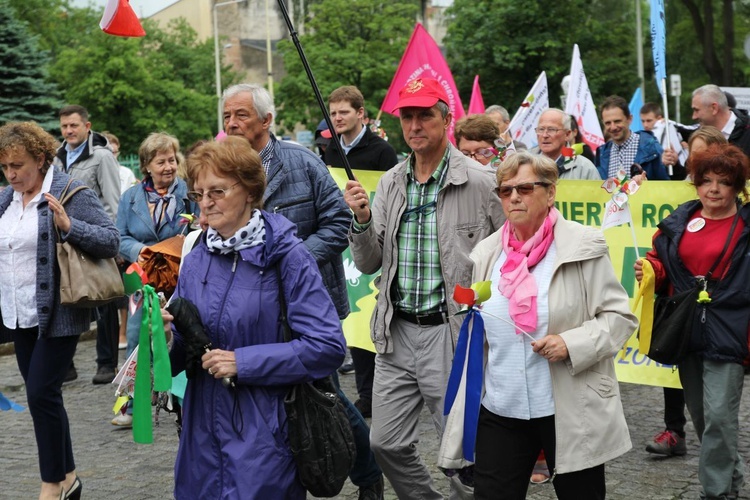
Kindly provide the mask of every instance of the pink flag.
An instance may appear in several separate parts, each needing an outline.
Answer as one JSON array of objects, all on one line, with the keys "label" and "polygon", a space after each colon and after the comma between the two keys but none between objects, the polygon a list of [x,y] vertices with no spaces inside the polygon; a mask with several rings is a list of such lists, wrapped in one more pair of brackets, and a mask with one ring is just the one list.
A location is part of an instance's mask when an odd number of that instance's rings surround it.
[{"label": "pink flag", "polygon": [[449,141],[454,142],[454,125],[457,120],[464,116],[464,110],[451,72],[437,44],[421,24],[417,23],[380,109],[387,113],[398,116],[398,111],[394,111],[398,98],[399,91],[410,81],[420,77],[437,79],[443,87],[450,101],[448,104],[453,116],[453,121],[448,130]]},{"label": "pink flag", "polygon": [[484,114],[485,110],[485,106],[481,92],[479,84],[479,75],[475,75],[470,102],[468,110],[468,114]]}]

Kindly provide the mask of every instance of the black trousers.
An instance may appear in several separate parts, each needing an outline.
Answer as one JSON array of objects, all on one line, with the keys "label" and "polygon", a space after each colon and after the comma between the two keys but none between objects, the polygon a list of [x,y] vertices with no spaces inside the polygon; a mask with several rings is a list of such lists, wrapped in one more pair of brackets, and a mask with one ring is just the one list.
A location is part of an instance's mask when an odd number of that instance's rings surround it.
[{"label": "black trousers", "polygon": [[68,473],[75,469],[67,412],[63,406],[62,383],[74,356],[79,336],[72,336],[38,339],[38,327],[26,329],[11,330],[18,365],[26,386],[28,406],[33,422],[38,451],[40,472],[42,481],[55,483],[63,481]]},{"label": "black trousers", "polygon": [[[555,467],[555,425],[554,416],[525,420],[503,417],[494,414],[481,406],[476,442],[476,460],[474,474],[475,487],[474,494],[475,499],[500,500],[525,500],[532,471],[540,450],[544,450],[549,470],[553,471]],[[565,474],[556,474],[553,483],[557,497],[562,500],[603,500],[606,494],[604,464],[592,468]]]},{"label": "black trousers", "polygon": [[352,360],[355,370],[355,381],[359,398],[372,402],[372,395],[376,353],[363,349],[352,347],[350,349]]},{"label": "black trousers", "polygon": [[685,399],[683,389],[670,388],[664,387],[664,394],[665,409],[664,418],[666,429],[673,431],[682,437],[686,437],[684,429],[686,423],[685,408]]},{"label": "black trousers", "polygon": [[96,347],[97,357],[96,361],[98,367],[107,367],[116,370],[118,359],[119,327],[119,314],[116,302],[111,302],[97,308],[98,313],[97,326],[97,336]]}]

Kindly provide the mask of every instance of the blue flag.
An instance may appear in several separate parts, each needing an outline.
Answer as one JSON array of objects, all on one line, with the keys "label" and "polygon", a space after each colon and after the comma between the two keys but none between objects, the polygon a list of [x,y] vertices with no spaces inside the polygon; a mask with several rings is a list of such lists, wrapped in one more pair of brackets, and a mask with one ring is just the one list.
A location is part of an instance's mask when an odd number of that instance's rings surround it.
[{"label": "blue flag", "polygon": [[630,125],[630,130],[633,132],[637,132],[643,130],[642,123],[640,117],[640,110],[644,104],[641,89],[639,86],[635,91],[633,95],[629,104],[629,110],[633,118]]},{"label": "blue flag", "polygon": [[655,70],[655,78],[661,94],[661,81],[666,79],[666,34],[664,4],[664,0],[650,0],[651,11],[650,22],[653,58]]}]

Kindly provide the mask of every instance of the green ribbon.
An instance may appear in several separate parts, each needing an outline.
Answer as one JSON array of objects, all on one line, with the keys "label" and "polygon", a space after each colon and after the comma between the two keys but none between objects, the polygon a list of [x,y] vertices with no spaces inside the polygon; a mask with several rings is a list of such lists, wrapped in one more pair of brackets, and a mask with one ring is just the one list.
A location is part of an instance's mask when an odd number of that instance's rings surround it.
[{"label": "green ribbon", "polygon": [[[156,291],[149,285],[144,285],[143,292],[142,315],[133,402],[133,435],[135,443],[149,444],[153,442],[153,432],[151,414],[151,398],[152,386],[154,391],[161,392],[170,390],[172,381],[171,368],[159,301]],[[153,385],[151,377],[151,362],[153,358]]]}]

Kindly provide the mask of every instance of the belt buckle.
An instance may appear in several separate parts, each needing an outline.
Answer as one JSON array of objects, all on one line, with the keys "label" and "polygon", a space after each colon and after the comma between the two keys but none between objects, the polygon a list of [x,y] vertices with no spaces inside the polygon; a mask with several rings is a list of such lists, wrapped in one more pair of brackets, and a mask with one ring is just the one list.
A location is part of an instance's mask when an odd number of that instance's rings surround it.
[{"label": "belt buckle", "polygon": [[414,317],[418,326],[422,327],[425,326],[430,326],[428,325],[423,325],[421,319],[427,317],[431,315],[425,314],[414,314]]}]

